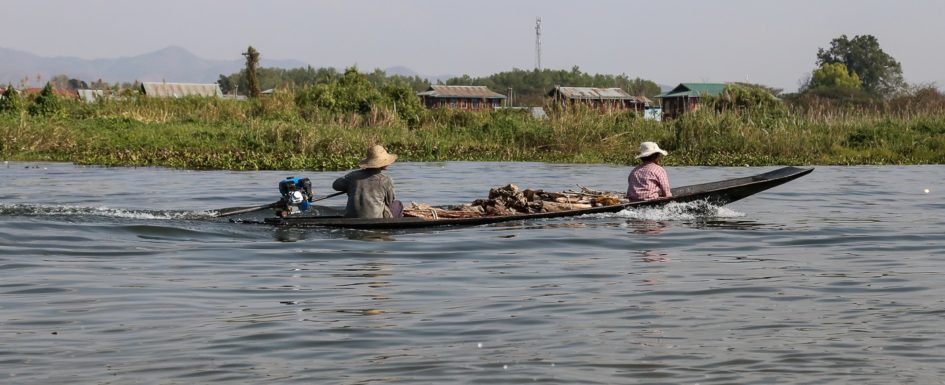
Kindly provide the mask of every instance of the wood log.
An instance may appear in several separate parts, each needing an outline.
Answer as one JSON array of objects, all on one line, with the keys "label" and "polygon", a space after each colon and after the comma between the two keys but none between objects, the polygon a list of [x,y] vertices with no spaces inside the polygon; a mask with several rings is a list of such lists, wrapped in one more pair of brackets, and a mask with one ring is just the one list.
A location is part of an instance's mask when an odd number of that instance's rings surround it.
[{"label": "wood log", "polygon": [[575,203],[564,203],[545,201],[543,204],[543,210],[546,212],[555,212],[589,208],[593,207],[589,204]]},{"label": "wood log", "polygon": [[609,206],[619,204],[623,202],[620,198],[608,196],[603,197],[595,198],[591,200],[591,204],[595,206]]},{"label": "wood log", "polygon": [[484,216],[482,212],[476,211],[444,210],[446,209],[433,208],[431,209],[422,210],[412,209],[406,209],[403,211],[403,215],[409,217],[418,217],[426,219],[449,218],[471,218]]}]

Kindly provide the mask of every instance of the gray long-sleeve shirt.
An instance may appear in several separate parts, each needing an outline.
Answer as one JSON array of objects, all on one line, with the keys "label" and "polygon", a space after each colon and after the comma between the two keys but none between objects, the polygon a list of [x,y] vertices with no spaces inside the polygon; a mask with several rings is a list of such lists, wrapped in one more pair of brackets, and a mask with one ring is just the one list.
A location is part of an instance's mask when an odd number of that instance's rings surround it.
[{"label": "gray long-sleeve shirt", "polygon": [[383,174],[381,169],[377,168],[362,169],[351,172],[344,176],[335,180],[332,186],[334,190],[346,192],[348,199],[344,217],[365,218],[392,218],[390,207],[391,202],[395,199],[393,182],[391,178]]}]

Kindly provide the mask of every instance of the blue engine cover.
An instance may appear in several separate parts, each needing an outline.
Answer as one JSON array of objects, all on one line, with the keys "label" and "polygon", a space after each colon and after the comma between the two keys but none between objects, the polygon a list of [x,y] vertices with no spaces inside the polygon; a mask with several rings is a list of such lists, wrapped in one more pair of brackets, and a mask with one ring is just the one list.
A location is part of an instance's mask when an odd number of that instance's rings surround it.
[{"label": "blue engine cover", "polygon": [[[288,210],[291,212],[298,210],[299,211],[305,211],[309,209],[311,205],[309,201],[315,197],[311,187],[311,182],[308,178],[294,177],[287,177],[279,182],[278,186],[285,205],[284,209]],[[299,191],[303,194],[304,200],[298,204],[289,204],[288,195],[294,191]]]},{"label": "blue engine cover", "polygon": [[289,193],[287,192],[298,190],[303,190],[303,180],[308,178],[288,177],[278,183],[279,191],[281,195],[285,195]]}]

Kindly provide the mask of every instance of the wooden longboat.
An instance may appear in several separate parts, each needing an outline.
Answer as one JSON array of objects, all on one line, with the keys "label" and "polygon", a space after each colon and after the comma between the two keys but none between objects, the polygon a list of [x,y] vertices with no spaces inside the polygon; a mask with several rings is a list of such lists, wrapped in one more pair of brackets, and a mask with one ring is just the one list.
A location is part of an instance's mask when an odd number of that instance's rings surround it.
[{"label": "wooden longboat", "polygon": [[346,218],[338,216],[319,216],[309,217],[267,218],[263,223],[276,226],[304,228],[315,227],[328,227],[362,229],[401,229],[456,225],[469,226],[511,221],[517,221],[535,219],[567,217],[600,213],[615,213],[629,208],[658,207],[673,202],[686,202],[703,201],[718,206],[730,203],[793,180],[812,172],[813,168],[785,167],[772,171],[752,176],[672,188],[672,197],[607,206],[552,212],[466,218],[452,218],[426,219],[413,217],[376,219]]}]

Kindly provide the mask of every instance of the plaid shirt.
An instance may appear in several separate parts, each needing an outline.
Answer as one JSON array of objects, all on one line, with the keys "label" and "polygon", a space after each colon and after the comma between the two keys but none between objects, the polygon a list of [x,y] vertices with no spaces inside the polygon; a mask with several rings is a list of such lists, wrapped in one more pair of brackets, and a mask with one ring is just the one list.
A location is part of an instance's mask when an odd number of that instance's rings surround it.
[{"label": "plaid shirt", "polygon": [[632,201],[650,200],[662,197],[672,197],[671,190],[667,175],[664,168],[652,162],[648,162],[638,166],[633,169],[628,177],[628,183],[627,198]]}]

